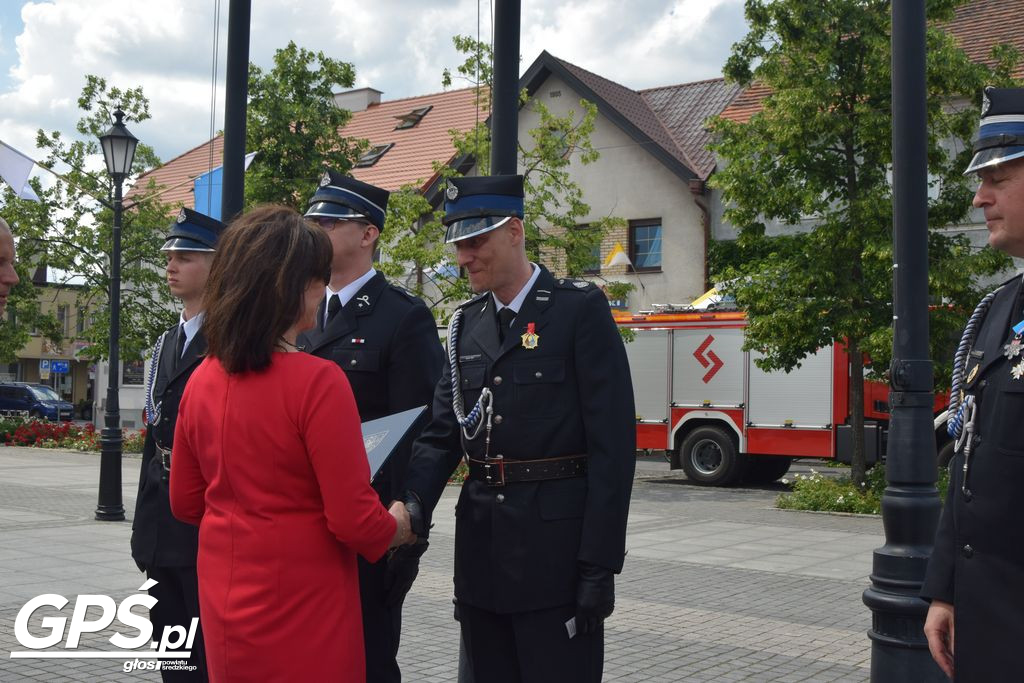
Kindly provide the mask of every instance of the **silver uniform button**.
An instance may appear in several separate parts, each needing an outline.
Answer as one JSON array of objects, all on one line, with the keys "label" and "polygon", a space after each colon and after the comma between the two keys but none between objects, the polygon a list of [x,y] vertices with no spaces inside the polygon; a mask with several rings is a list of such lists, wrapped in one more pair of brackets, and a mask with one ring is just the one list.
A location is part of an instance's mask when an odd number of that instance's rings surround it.
[{"label": "silver uniform button", "polygon": [[535,377],[539,379],[540,378],[544,375],[543,374],[540,370],[535,373]]},{"label": "silver uniform button", "polygon": [[499,493],[498,495],[497,493],[496,499],[495,499],[497,503],[501,503],[504,501],[504,497],[505,498],[503,494]]},{"label": "silver uniform button", "polygon": [[494,424],[501,424],[504,418],[500,415],[495,415],[493,419]]},{"label": "silver uniform button", "polygon": [[349,364],[353,366],[357,365],[357,361],[356,359],[352,359]]},{"label": "silver uniform button", "polygon": [[493,380],[493,384],[496,385],[500,385],[503,381],[501,376],[495,376]]}]

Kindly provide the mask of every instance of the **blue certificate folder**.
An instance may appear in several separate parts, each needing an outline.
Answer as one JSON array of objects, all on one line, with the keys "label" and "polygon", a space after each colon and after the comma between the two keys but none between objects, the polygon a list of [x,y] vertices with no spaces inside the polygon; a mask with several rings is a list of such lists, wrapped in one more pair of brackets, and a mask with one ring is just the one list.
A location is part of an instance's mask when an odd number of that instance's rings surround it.
[{"label": "blue certificate folder", "polygon": [[370,468],[372,482],[381,468],[391,455],[407,445],[419,435],[425,425],[427,414],[426,405],[362,423],[363,440]]}]

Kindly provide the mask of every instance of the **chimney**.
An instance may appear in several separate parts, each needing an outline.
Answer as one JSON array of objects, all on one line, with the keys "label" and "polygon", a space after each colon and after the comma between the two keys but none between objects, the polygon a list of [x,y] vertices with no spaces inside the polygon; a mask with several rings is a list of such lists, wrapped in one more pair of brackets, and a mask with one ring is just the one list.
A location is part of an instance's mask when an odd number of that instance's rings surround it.
[{"label": "chimney", "polygon": [[378,90],[368,87],[339,92],[334,94],[334,103],[339,108],[348,110],[354,112],[364,111],[372,105],[380,104],[382,92]]}]

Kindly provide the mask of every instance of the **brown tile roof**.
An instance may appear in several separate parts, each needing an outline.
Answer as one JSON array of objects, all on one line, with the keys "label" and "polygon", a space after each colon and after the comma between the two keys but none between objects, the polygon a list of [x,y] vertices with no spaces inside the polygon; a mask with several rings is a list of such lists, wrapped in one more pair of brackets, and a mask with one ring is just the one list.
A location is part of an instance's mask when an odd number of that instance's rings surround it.
[{"label": "brown tile roof", "polygon": [[127,195],[127,199],[132,197],[147,187],[150,181],[154,182],[158,188],[158,200],[171,206],[172,211],[176,212],[182,205],[194,209],[193,180],[197,177],[222,164],[223,144],[223,136],[219,135],[212,140],[204,143],[170,160],[160,167],[140,177],[131,191]]},{"label": "brown tile roof", "polygon": [[[427,189],[434,179],[433,162],[449,162],[457,153],[451,141],[450,130],[468,131],[472,129],[478,120],[474,88],[458,90],[382,102],[354,114],[343,130],[345,137],[369,140],[371,144],[395,143],[372,167],[352,169],[352,176],[360,180],[392,191],[408,184],[416,184],[422,191]],[[415,127],[395,131],[400,116],[427,105],[433,107]],[[478,118],[482,122],[487,119],[489,111],[481,111]]]},{"label": "brown tile roof", "polygon": [[[990,53],[994,45],[1001,43],[1011,44],[1024,54],[1024,3],[1019,0],[974,0],[955,9],[955,18],[943,27],[953,36],[972,61],[992,65]],[[754,114],[761,110],[761,101],[771,92],[769,87],[755,82],[734,100],[722,113],[721,117],[744,123]],[[1013,74],[1014,78],[1024,78],[1024,59],[1017,65]]]},{"label": "brown tile roof", "polygon": [[636,91],[573,64],[557,58],[544,51],[522,77],[521,84],[532,94],[551,73],[557,74],[583,98],[593,101],[601,113],[611,120],[674,172],[687,180],[697,177],[705,180],[714,168],[714,161],[706,151],[707,133],[703,128],[703,121],[709,116],[718,113],[732,98],[739,89],[719,79]]},{"label": "brown tile roof", "polygon": [[[477,118],[474,89],[467,88],[373,104],[364,111],[354,112],[350,121],[341,131],[346,137],[370,140],[371,145],[395,143],[372,167],[351,169],[353,177],[389,190],[395,190],[407,184],[415,184],[425,192],[436,178],[431,164],[435,161],[445,163],[451,161],[456,153],[449,130],[468,131],[475,125]],[[210,157],[211,147],[213,152],[212,168],[221,165],[223,149],[223,136],[218,137],[182,154],[140,178],[135,187],[142,188],[151,180],[163,188],[159,198],[175,210],[182,205],[193,207],[194,203],[192,180],[211,169]],[[428,105],[432,107],[417,125],[409,129],[395,130],[399,116]],[[481,111],[480,120],[485,120],[489,112]]]},{"label": "brown tile roof", "polygon": [[707,149],[712,136],[704,124],[707,118],[717,114],[732,101],[740,89],[738,85],[726,83],[723,77],[691,83],[640,90],[641,95],[663,124],[676,143],[694,164],[693,170],[702,180],[706,180],[715,167],[714,155]]},{"label": "brown tile roof", "polygon": [[[956,9],[954,18],[946,27],[973,62],[994,66],[990,55],[993,45],[1007,43],[1015,47],[1024,55],[1024,3],[1019,0],[975,0]],[[1024,59],[1017,64],[1013,74],[1014,78],[1024,78]]]}]

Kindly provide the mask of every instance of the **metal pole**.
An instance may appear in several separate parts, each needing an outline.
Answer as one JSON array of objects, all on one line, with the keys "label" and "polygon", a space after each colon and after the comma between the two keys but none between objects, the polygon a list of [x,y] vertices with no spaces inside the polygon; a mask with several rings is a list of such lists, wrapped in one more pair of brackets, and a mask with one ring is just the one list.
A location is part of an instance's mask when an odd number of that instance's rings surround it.
[{"label": "metal pole", "polygon": [[244,162],[246,138],[246,121],[251,0],[231,0],[229,9],[226,79],[225,125],[223,159],[223,178],[221,212],[221,219],[226,223],[240,213],[244,204]]},{"label": "metal pole", "polygon": [[873,611],[872,627],[868,634],[872,642],[871,678],[872,682],[939,681],[948,680],[930,657],[922,627],[928,605],[919,596],[940,513],[940,502],[935,486],[937,475],[935,436],[933,426],[933,374],[928,345],[927,218],[927,127],[925,65],[925,0],[902,0],[892,3],[892,67],[894,202],[894,339],[890,397],[891,415],[886,468],[888,485],[881,501],[886,544],[874,552],[871,585],[863,594],[864,603]]},{"label": "metal pole", "polygon": [[118,387],[120,316],[121,234],[123,177],[117,176],[114,181],[113,224],[110,287],[110,314],[108,380],[105,419],[105,427],[101,433],[101,453],[98,503],[94,518],[104,521],[122,521],[125,517],[122,496],[122,433],[120,422]]},{"label": "metal pole", "polygon": [[520,22],[521,8],[520,0],[497,0],[495,4],[494,27],[494,52],[491,127],[491,175],[515,175],[517,170],[518,119]]}]

